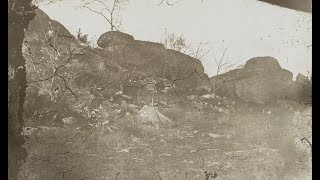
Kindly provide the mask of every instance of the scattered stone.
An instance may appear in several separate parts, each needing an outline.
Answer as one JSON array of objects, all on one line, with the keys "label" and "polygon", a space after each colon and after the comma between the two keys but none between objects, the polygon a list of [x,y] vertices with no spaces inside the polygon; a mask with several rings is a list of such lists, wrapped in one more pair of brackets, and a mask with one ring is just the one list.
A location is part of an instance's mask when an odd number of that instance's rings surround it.
[{"label": "scattered stone", "polygon": [[69,117],[61,119],[63,120],[61,121],[65,124],[73,124],[75,120],[75,118],[71,116]]},{"label": "scattered stone", "polygon": [[226,138],[228,139],[232,136],[228,135],[222,135],[210,133],[208,135],[213,138]]},{"label": "scattered stone", "polygon": [[202,95],[201,98],[204,99],[214,99],[215,98],[215,94],[205,94],[207,95]]},{"label": "scattered stone", "polygon": [[131,100],[133,98],[130,96],[122,94],[121,97],[125,98],[126,99]]},{"label": "scattered stone", "polygon": [[224,136],[222,135],[210,133],[208,135],[213,138],[220,138]]},{"label": "scattered stone", "polygon": [[190,95],[192,96],[187,96],[188,99],[192,100],[196,99],[196,95]]}]

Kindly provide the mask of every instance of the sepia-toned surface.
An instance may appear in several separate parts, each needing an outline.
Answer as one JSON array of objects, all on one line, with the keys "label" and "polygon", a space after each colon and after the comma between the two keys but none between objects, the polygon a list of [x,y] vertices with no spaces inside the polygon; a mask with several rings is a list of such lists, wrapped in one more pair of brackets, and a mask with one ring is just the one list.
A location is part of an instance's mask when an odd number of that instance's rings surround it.
[{"label": "sepia-toned surface", "polygon": [[[20,119],[19,123],[10,115],[8,120],[16,131],[9,134],[9,179],[63,179],[67,180],[94,179],[121,179],[125,180],[156,179],[163,180],[176,179],[180,180],[239,179],[269,179],[306,180],[311,179],[312,145],[312,99],[310,75],[302,68],[292,68],[292,64],[302,63],[296,57],[284,64],[284,59],[266,51],[262,53],[245,45],[241,47],[231,42],[227,48],[222,41],[218,46],[212,46],[211,42],[217,42],[215,36],[203,33],[206,41],[192,41],[196,36],[166,30],[163,36],[157,40],[141,38],[141,34],[125,30],[132,22],[124,14],[134,7],[135,1],[116,0],[112,1],[85,1],[57,1],[40,2],[41,8],[34,11],[35,15],[25,28],[24,36],[16,44],[20,46],[26,74],[20,78],[27,84],[27,89],[20,89],[20,96],[12,97],[13,91],[17,67],[8,66],[9,100],[9,115],[16,112],[14,101],[20,101]],[[69,14],[83,12],[83,8],[94,17],[102,17],[107,25],[93,43],[92,34],[78,26],[71,29],[78,29],[75,33],[62,22],[55,20],[52,16],[55,4],[67,5],[79,4]],[[148,6],[182,9],[184,2],[160,1],[150,2]],[[286,54],[289,49],[300,49],[293,44],[286,48],[280,48],[278,54]],[[148,21],[135,22],[135,26],[147,27],[153,24]],[[310,50],[299,54],[310,61]],[[246,49],[243,53],[252,55],[237,56],[235,49],[241,50]],[[297,37],[302,42],[309,43],[309,37]],[[22,137],[26,141],[18,143],[13,137]],[[89,26],[99,27],[99,22],[92,21]],[[290,33],[283,39],[294,39]],[[229,23],[230,27],[237,28],[238,24]],[[228,39],[228,30],[222,38]],[[21,148],[23,153],[17,152],[16,147]],[[67,13],[60,17],[71,18]],[[9,65],[18,59],[11,58]],[[304,64],[308,71],[311,64]],[[49,17],[45,9],[51,9]],[[263,39],[257,46],[267,42]],[[259,6],[255,7],[263,9],[266,4]],[[17,164],[16,159],[25,161]],[[194,4],[207,3],[200,1]],[[81,21],[78,17],[73,21]],[[160,36],[154,32],[154,37]]]}]

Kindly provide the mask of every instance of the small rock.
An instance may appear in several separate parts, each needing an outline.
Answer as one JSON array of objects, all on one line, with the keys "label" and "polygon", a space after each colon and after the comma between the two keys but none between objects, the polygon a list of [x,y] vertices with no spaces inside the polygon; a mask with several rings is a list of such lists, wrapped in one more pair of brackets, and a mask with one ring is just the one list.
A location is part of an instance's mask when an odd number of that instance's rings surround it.
[{"label": "small rock", "polygon": [[213,138],[219,138],[224,137],[222,135],[210,133],[208,135]]},{"label": "small rock", "polygon": [[139,142],[139,138],[137,138],[132,135],[132,141],[135,142]]},{"label": "small rock", "polygon": [[160,142],[165,143],[167,142],[162,138],[160,141]]},{"label": "small rock", "polygon": [[227,138],[227,139],[231,138],[231,135],[222,135],[210,133],[208,135],[213,138]]},{"label": "small rock", "polygon": [[197,97],[194,95],[190,95],[192,96],[187,96],[188,99],[193,100]]},{"label": "small rock", "polygon": [[219,107],[217,108],[218,112],[221,112],[225,111],[221,108]]},{"label": "small rock", "polygon": [[214,99],[215,98],[215,94],[205,94],[207,95],[202,95],[201,98],[206,99]]},{"label": "small rock", "polygon": [[167,117],[161,113],[153,107],[147,106],[146,105],[138,112],[137,116],[139,117],[139,121],[144,124],[151,124],[156,127],[157,130],[159,126],[160,125],[171,125],[172,123],[172,121]]},{"label": "small rock", "polygon": [[122,94],[121,97],[122,97],[129,100],[133,98],[132,97],[127,95]]},{"label": "small rock", "polygon": [[129,151],[129,149],[124,149],[116,152],[123,152],[128,153]]},{"label": "small rock", "polygon": [[71,117],[63,118],[62,121],[65,125],[66,124],[70,124],[74,123],[74,117],[70,116]]}]

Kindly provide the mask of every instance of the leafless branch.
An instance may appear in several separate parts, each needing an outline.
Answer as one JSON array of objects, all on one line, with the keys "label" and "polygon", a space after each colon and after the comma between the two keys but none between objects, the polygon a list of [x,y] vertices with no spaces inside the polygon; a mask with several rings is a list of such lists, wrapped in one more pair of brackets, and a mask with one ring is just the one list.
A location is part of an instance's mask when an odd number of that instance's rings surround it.
[{"label": "leafless branch", "polygon": [[83,6],[86,8],[91,11],[100,15],[111,25],[113,23],[101,12],[97,12],[99,11],[94,10],[87,6]]},{"label": "leafless branch", "polygon": [[61,78],[63,81],[66,88],[67,89],[68,89],[70,93],[71,91],[71,93],[77,100],[77,97],[70,87],[69,86],[65,78],[59,74],[56,75]]},{"label": "leafless branch", "polygon": [[[126,0],[114,0],[110,1],[106,0],[94,0],[87,2],[85,0],[81,0],[85,3],[80,7],[83,7],[93,12],[102,16],[108,23],[111,27],[111,31],[115,30],[114,29],[114,27],[117,31],[121,25],[121,17],[120,19],[116,19],[120,17],[120,14],[119,14],[122,9],[122,6],[128,1]],[[91,4],[93,4],[94,3],[98,3],[100,6],[104,7],[100,10],[94,9],[88,6]],[[112,2],[109,4],[107,3]],[[106,10],[107,12],[103,11]]]},{"label": "leafless branch", "polygon": [[[178,78],[173,80],[170,85],[164,85],[164,87],[166,87],[173,88],[173,89],[177,96],[179,96],[175,88],[175,86],[174,86],[177,81],[180,81],[185,80],[189,78],[193,75],[195,74],[199,76],[202,80],[202,78],[197,71],[198,70],[195,70],[187,76],[182,78]],[[142,88],[148,85],[152,85],[151,84],[161,88],[157,83],[151,82],[147,82],[149,83],[145,83],[142,85],[138,86],[130,85],[124,87],[129,87]]]},{"label": "leafless branch", "polygon": [[312,143],[305,137],[304,137],[300,139],[302,141],[300,142],[306,141],[312,150]]},{"label": "leafless branch", "polygon": [[[169,0],[161,0],[161,2],[158,5],[162,5],[163,3],[166,3],[167,5],[169,5],[169,6],[173,6],[175,3],[170,3]],[[177,2],[176,2],[177,3]]]},{"label": "leafless branch", "polygon": [[171,84],[171,85],[165,87],[172,87],[175,83],[177,81],[185,80],[189,78],[194,74],[196,74],[202,79],[200,75],[198,74],[197,70],[194,70],[193,72],[186,77],[174,79]]},{"label": "leafless branch", "polygon": [[167,33],[167,30],[165,30],[165,35],[164,39],[161,40],[161,42],[165,47],[167,49],[172,49],[177,51],[188,55],[192,57],[200,60],[210,52],[210,50],[205,50],[205,46],[203,45],[209,44],[201,42],[196,45],[195,45],[192,43],[187,42],[187,41],[183,34],[179,35],[177,35],[173,33]]}]

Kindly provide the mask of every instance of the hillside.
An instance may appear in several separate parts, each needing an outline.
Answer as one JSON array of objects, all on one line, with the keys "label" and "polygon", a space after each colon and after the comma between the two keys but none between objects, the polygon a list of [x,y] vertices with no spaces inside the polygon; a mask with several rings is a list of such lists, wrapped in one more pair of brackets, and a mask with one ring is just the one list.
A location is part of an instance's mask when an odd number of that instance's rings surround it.
[{"label": "hillside", "polygon": [[244,67],[210,78],[205,73],[201,61],[177,51],[165,48],[162,44],[137,40],[132,36],[123,32],[107,32],[101,35],[97,43],[100,47],[96,48],[83,44],[60,23],[51,19],[40,9],[27,30],[23,53],[27,61],[27,75],[28,85],[24,113],[26,126],[24,132],[28,157],[21,170],[18,179],[161,179],[271,179],[309,179],[311,175],[311,150],[312,146],[311,129],[311,106],[307,98],[311,93],[311,83],[304,75],[299,75],[296,81],[292,81],[292,73],[281,68],[277,60],[271,57],[259,57],[248,60]]}]

